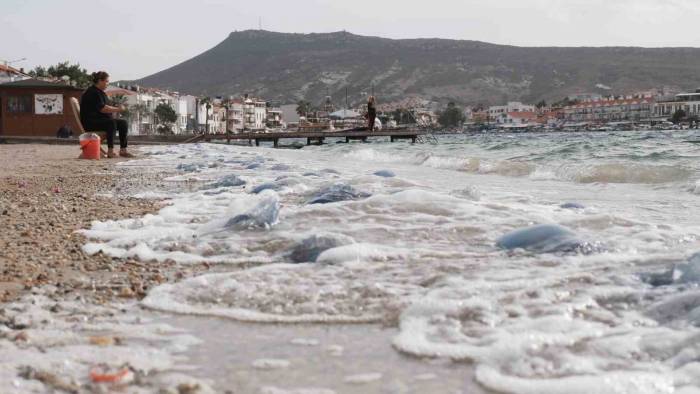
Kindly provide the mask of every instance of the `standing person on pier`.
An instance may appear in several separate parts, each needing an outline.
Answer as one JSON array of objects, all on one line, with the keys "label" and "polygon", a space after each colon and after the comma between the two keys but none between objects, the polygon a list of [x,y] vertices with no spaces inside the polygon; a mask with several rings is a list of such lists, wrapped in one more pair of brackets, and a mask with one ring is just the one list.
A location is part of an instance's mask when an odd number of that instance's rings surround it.
[{"label": "standing person on pier", "polygon": [[368,101],[367,105],[367,109],[368,127],[369,131],[374,131],[376,116],[376,108],[375,97],[370,95]]}]

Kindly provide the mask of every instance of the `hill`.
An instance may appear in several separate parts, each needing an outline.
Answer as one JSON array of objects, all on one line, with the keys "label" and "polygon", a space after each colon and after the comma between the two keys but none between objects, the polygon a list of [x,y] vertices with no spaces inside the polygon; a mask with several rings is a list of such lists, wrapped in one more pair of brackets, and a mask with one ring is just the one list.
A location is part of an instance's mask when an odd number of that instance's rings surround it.
[{"label": "hill", "polygon": [[468,104],[493,104],[513,100],[531,102],[560,99],[572,93],[605,93],[624,94],[661,87],[688,89],[700,86],[700,49],[693,48],[583,47],[578,48],[550,47],[516,47],[473,41],[438,39],[405,39],[399,40],[355,35],[345,32],[314,34],[293,34],[254,30],[234,32],[215,47],[182,63],[137,81],[143,85],[212,96],[248,93],[289,103],[302,98],[318,104],[329,93],[336,102],[345,102],[346,89],[352,102],[356,102],[373,88],[382,103],[410,95]]}]

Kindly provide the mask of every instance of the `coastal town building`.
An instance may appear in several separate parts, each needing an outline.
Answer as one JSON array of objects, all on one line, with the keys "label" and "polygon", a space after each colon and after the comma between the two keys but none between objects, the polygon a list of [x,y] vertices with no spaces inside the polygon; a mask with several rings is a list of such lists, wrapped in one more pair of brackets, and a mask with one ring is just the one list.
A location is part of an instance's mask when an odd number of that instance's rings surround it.
[{"label": "coastal town building", "polygon": [[283,119],[283,112],[279,103],[277,102],[268,102],[266,108],[266,127],[271,128],[283,128],[285,125]]},{"label": "coastal town building", "polygon": [[83,90],[60,82],[52,82],[29,78],[0,84],[0,136],[38,136],[55,137],[59,129],[63,127],[76,131],[81,129],[76,121],[77,117],[70,102],[71,98],[79,99],[82,94]]},{"label": "coastal town building", "polygon": [[700,89],[696,89],[695,93],[680,93],[671,99],[659,100],[654,107],[654,116],[660,118],[662,117],[667,119],[672,117],[675,112],[679,110],[683,110],[687,116],[700,116]]},{"label": "coastal town building", "polygon": [[243,100],[239,98],[232,98],[228,100],[226,107],[227,107],[227,131],[234,133],[239,133],[243,131],[244,127],[244,119]]},{"label": "coastal town building", "polygon": [[257,131],[264,130],[267,118],[267,105],[264,100],[256,98],[250,98],[246,97],[243,102],[244,122],[244,130]]},{"label": "coastal town building", "polygon": [[519,126],[526,125],[533,125],[538,123],[538,116],[537,112],[533,111],[523,111],[519,112],[509,112],[503,117],[499,117],[499,120],[502,120],[502,124]]},{"label": "coastal town building", "polygon": [[201,99],[197,101],[197,126],[196,128],[198,132],[210,134],[222,134],[226,133],[227,127],[227,110],[224,101],[220,98],[216,98],[212,100]]},{"label": "coastal town building", "polygon": [[177,116],[176,122],[169,126],[173,134],[182,134],[193,130],[196,100],[195,96],[181,95],[177,92],[170,92],[157,89],[134,86],[121,87],[117,86],[109,86],[105,92],[114,104],[125,104],[129,110],[126,115],[121,115],[130,125],[130,134],[139,135],[156,134],[158,126],[154,123],[158,121],[154,113],[157,106],[163,104],[170,106],[175,112]]},{"label": "coastal town building", "polygon": [[622,98],[614,98],[581,102],[577,104],[563,107],[564,121],[578,123],[582,122],[597,123],[632,121],[640,121],[649,119],[654,113],[655,101],[653,97],[628,97]]},{"label": "coastal town building", "polygon": [[21,70],[16,69],[7,65],[0,64],[0,84],[28,79],[31,77],[26,74]]},{"label": "coastal town building", "polygon": [[505,105],[501,106],[492,106],[488,108],[489,121],[495,123],[506,123],[506,119],[509,113],[522,112],[535,112],[535,105],[530,105],[524,104],[520,102],[509,102]]}]

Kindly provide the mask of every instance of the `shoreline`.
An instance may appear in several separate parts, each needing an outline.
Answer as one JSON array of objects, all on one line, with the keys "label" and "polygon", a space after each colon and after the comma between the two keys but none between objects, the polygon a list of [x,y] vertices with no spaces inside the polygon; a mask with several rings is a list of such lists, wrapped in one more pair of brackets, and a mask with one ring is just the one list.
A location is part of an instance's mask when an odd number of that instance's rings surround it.
[{"label": "shoreline", "polygon": [[405,355],[392,348],[390,339],[397,330],[380,325],[260,324],[210,317],[165,313],[142,307],[138,301],[151,287],[210,271],[209,266],[113,259],[102,254],[90,256],[81,251],[86,239],[75,230],[89,227],[91,222],[139,217],[165,206],[161,201],[127,197],[140,188],[156,189],[166,174],[154,176],[114,165],[122,160],[78,161],[76,146],[30,145],[0,145],[0,219],[10,231],[0,234],[0,318],[0,345],[5,355],[0,357],[0,380],[6,381],[8,393],[21,393],[48,390],[80,393],[104,390],[89,377],[96,364],[130,371],[121,388],[137,392],[204,393],[229,391],[247,393],[293,393],[306,388],[320,393],[415,392],[416,387],[435,392],[446,385],[459,392],[488,393],[474,381],[474,366],[442,359],[423,359]]},{"label": "shoreline", "polygon": [[137,173],[114,165],[124,159],[92,161],[76,159],[80,150],[75,146],[28,144],[0,144],[0,227],[7,230],[0,232],[0,302],[12,301],[34,287],[50,285],[56,287],[58,293],[67,294],[76,291],[98,302],[106,302],[116,297],[139,298],[145,296],[146,291],[155,285],[207,269],[207,266],[181,267],[169,262],[144,264],[132,259],[118,261],[101,254],[90,256],[82,251],[85,239],[77,230],[88,228],[92,221],[99,221],[137,218],[156,211],[164,205],[161,201],[132,198],[128,193],[135,188],[156,187],[163,177]]}]

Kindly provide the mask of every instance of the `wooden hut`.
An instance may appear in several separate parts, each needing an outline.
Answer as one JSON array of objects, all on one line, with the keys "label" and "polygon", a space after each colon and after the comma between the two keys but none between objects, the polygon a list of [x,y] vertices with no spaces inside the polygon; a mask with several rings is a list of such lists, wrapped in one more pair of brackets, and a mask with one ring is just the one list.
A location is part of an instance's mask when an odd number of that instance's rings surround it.
[{"label": "wooden hut", "polygon": [[70,97],[80,98],[83,90],[60,82],[52,82],[35,79],[26,79],[24,80],[0,84],[0,137],[18,136],[23,137],[41,136],[48,137],[55,137],[62,126],[67,126],[77,134],[80,127],[76,122],[77,118],[73,112],[73,108],[70,103]]}]

